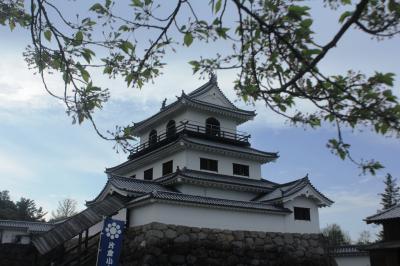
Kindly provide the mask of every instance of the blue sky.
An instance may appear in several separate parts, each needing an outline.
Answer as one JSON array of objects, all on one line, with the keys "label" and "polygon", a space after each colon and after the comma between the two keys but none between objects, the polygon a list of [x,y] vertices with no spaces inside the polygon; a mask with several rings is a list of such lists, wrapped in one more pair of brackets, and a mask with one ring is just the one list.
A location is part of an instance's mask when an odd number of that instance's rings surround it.
[{"label": "blue sky", "polygon": [[[115,153],[112,143],[101,140],[87,123],[77,127],[71,124],[71,119],[66,116],[63,106],[45,93],[39,79],[27,66],[21,55],[30,39],[26,32],[18,31],[11,33],[3,27],[0,32],[0,190],[8,189],[15,200],[22,196],[31,198],[48,211],[55,209],[59,200],[68,197],[77,199],[81,209],[85,201],[95,197],[107,180],[103,169],[124,161],[127,155]],[[321,209],[321,227],[334,222],[338,223],[356,239],[362,230],[377,231],[373,226],[368,226],[361,220],[379,209],[379,194],[383,189],[383,177],[387,171],[400,178],[400,166],[397,159],[400,152],[399,139],[378,136],[368,130],[364,132],[345,131],[345,136],[353,145],[355,158],[377,158],[388,168],[373,176],[359,176],[360,171],[350,162],[342,161],[325,148],[326,141],[335,135],[335,131],[328,127],[316,130],[289,127],[283,119],[266,110],[261,102],[253,106],[247,106],[236,97],[232,87],[235,72],[218,72],[219,86],[233,102],[244,108],[255,109],[258,114],[256,120],[243,125],[240,129],[251,133],[253,146],[259,149],[279,152],[280,157],[276,162],[263,166],[263,177],[276,182],[284,182],[305,176],[307,172],[314,185],[336,202],[332,207]],[[206,82],[193,75],[187,61],[210,51],[206,48],[195,45],[192,49],[181,48],[179,52],[167,58],[168,65],[163,76],[157,79],[142,90],[128,89],[121,80],[108,80],[102,76],[96,76],[97,81],[112,90],[112,97],[103,110],[95,116],[102,130],[107,130],[118,124],[125,124],[145,118],[158,110],[165,96],[171,101],[184,89],[187,93]],[[398,50],[399,38],[383,42],[378,42],[361,33],[352,30],[348,32],[338,46],[321,66],[327,72],[342,73],[351,68],[371,73],[375,70],[399,72],[400,60]],[[337,23],[337,14],[315,5],[312,11],[316,22],[314,28],[320,40],[327,40],[331,32],[339,27]],[[51,77],[49,84],[56,89],[62,85],[58,79]],[[309,111],[310,105],[302,103],[298,107]],[[398,96],[398,86],[395,91]]]}]

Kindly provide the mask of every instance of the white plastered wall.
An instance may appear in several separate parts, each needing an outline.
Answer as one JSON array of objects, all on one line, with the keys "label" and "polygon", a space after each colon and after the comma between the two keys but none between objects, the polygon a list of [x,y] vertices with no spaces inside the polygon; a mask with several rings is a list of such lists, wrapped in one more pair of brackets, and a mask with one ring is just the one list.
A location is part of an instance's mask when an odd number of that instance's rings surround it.
[{"label": "white plastered wall", "polygon": [[176,186],[175,186],[179,191],[185,194],[202,196],[227,199],[236,200],[248,201],[252,199],[257,195],[256,193],[239,191],[226,190],[221,188],[207,187],[191,185],[192,184],[181,184]]},{"label": "white plastered wall", "polygon": [[[314,200],[301,196],[295,198],[288,202],[284,203],[284,206],[293,212],[285,217],[285,226],[288,230],[288,232],[292,232],[315,233],[320,233],[319,220],[319,216],[318,207]],[[294,218],[293,207],[297,207],[308,208],[310,209],[310,221],[300,220],[295,220]]]},{"label": "white plastered wall", "polygon": [[257,231],[280,232],[284,232],[285,230],[283,221],[284,217],[283,215],[261,213],[212,208],[208,208],[193,206],[179,205],[160,203],[156,202],[151,204],[136,207],[130,210],[130,226],[137,226],[147,224],[153,222],[158,222],[162,223],[195,227],[199,227],[234,230],[250,230]]},{"label": "white plastered wall", "polygon": [[28,232],[24,230],[20,230],[4,229],[0,229],[1,231],[0,236],[1,234],[1,239],[0,243],[15,243],[18,236],[20,236],[20,244],[29,244],[30,242],[30,237]]},{"label": "white plastered wall", "polygon": [[[218,160],[218,174],[229,175],[233,175],[233,163],[243,164],[245,165],[249,165],[249,178],[256,179],[261,179],[261,164],[257,162],[249,160],[235,158],[222,155],[204,152],[192,150],[187,150],[187,168],[195,170],[200,170],[200,158],[206,158],[216,160]],[[246,178],[248,177],[240,176]]]},{"label": "white plastered wall", "polygon": [[154,179],[158,178],[162,176],[162,164],[171,160],[173,160],[173,172],[175,172],[178,165],[181,170],[185,167],[189,169],[203,171],[208,172],[200,169],[200,158],[205,158],[209,159],[218,160],[218,172],[209,172],[212,173],[216,173],[226,175],[233,175],[233,163],[249,165],[249,177],[243,176],[237,176],[244,178],[261,179],[261,164],[257,162],[249,160],[235,158],[222,155],[216,154],[193,150],[182,150],[158,160],[150,161],[146,164],[132,171],[126,173],[124,176],[129,177],[135,174],[137,179],[143,179],[144,175],[144,171],[148,169],[153,168],[153,177]]},{"label": "white plastered wall", "polygon": [[181,169],[186,166],[186,151],[181,151],[173,154],[169,156],[167,156],[161,159],[153,161],[151,161],[145,165],[138,168],[133,171],[124,174],[124,176],[129,177],[135,175],[137,179],[143,179],[144,177],[144,171],[150,168],[153,168],[153,180],[162,176],[162,164],[171,160],[173,160],[173,172],[175,172],[177,167]]}]

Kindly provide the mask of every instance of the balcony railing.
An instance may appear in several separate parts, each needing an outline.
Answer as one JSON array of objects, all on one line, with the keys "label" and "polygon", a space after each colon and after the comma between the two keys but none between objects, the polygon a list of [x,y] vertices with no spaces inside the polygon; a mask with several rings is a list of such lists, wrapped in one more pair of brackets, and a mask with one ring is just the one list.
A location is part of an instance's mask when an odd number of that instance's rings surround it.
[{"label": "balcony railing", "polygon": [[200,125],[192,123],[188,122],[181,122],[181,124],[175,127],[171,127],[162,133],[157,135],[149,136],[149,140],[136,146],[132,148],[130,157],[136,157],[140,153],[144,152],[146,150],[152,150],[164,144],[176,139],[179,135],[184,134],[205,139],[214,140],[224,143],[237,144],[235,145],[248,146],[249,142],[250,135],[245,133],[240,133],[236,131],[221,130],[219,126],[211,125]]}]

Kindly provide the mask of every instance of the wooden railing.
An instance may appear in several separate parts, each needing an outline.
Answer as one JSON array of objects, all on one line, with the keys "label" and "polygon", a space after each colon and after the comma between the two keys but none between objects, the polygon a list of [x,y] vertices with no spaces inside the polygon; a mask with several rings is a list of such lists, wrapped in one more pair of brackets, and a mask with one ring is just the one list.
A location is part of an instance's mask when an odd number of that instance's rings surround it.
[{"label": "wooden railing", "polygon": [[169,139],[172,139],[178,135],[182,133],[194,133],[198,136],[201,136],[209,138],[228,141],[240,144],[249,144],[250,134],[240,133],[236,131],[221,130],[220,126],[210,125],[200,125],[188,122],[181,122],[181,124],[175,127],[171,127],[165,131],[160,134],[149,137],[149,140],[134,147],[132,149],[130,152],[132,155],[152,147],[159,143]]}]

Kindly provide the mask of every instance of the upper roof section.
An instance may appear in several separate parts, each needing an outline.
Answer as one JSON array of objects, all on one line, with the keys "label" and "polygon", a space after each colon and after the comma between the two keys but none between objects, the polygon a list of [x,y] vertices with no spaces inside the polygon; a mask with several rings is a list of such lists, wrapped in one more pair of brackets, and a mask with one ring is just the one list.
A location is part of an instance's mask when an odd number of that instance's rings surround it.
[{"label": "upper roof section", "polygon": [[377,213],[377,214],[368,217],[364,220],[368,223],[381,223],[390,220],[400,220],[400,204],[398,204],[388,209]]},{"label": "upper roof section", "polygon": [[197,89],[186,95],[183,90],[181,96],[177,97],[177,100],[168,105],[163,105],[159,112],[146,119],[136,123],[134,125],[131,129],[134,135],[138,136],[156,123],[164,118],[184,109],[188,107],[213,113],[233,119],[239,124],[240,124],[252,119],[256,115],[254,111],[250,111],[238,108],[225,96],[218,86],[217,80],[215,75],[212,75],[209,81]]}]

